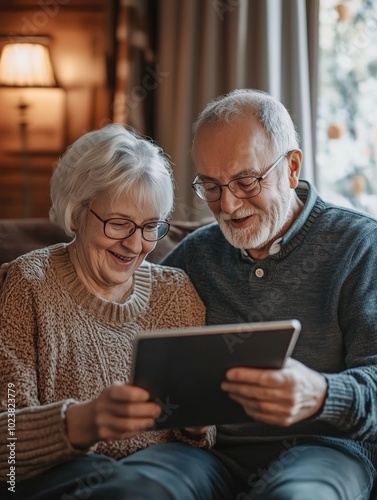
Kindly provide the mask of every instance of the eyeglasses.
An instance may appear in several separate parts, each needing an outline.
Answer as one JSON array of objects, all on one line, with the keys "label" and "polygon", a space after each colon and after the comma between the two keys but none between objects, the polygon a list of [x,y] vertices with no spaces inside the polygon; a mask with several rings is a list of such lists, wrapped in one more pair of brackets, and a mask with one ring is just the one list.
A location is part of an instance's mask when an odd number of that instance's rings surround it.
[{"label": "eyeglasses", "polygon": [[263,175],[258,177],[252,176],[241,176],[231,180],[228,184],[222,184],[212,181],[200,181],[199,174],[195,177],[192,183],[192,187],[199,198],[208,202],[218,201],[221,197],[223,188],[227,187],[235,197],[243,199],[255,197],[260,194],[262,188],[261,181],[265,179],[289,152],[287,152],[279,157],[268,169]]},{"label": "eyeglasses", "polygon": [[109,239],[118,240],[123,240],[128,238],[134,234],[137,228],[141,229],[142,237],[149,242],[155,242],[165,237],[169,231],[171,225],[166,221],[152,221],[142,225],[138,225],[131,220],[120,218],[113,218],[105,220],[103,219],[95,212],[91,208],[87,207],[94,216],[103,223],[103,229],[104,233]]}]

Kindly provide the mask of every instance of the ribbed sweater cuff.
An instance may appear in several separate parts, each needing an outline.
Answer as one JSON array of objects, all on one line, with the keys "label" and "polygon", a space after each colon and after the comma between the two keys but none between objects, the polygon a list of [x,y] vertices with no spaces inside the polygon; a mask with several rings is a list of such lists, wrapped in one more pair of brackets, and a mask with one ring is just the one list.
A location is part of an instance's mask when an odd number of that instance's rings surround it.
[{"label": "ribbed sweater cuff", "polygon": [[353,412],[353,408],[355,397],[352,383],[348,377],[337,374],[323,374],[327,381],[328,385],[328,390],[326,399],[322,410],[315,419],[325,421],[338,427],[343,426],[350,417],[350,412]]},{"label": "ribbed sweater cuff", "polygon": [[197,437],[193,437],[189,433],[182,429],[174,429],[173,431],[175,438],[179,441],[190,445],[196,447],[208,449],[213,447],[215,443],[216,439],[216,426],[209,426],[206,432]]},{"label": "ribbed sweater cuff", "polygon": [[[65,413],[68,406],[77,401],[71,400],[66,400],[46,405],[26,408],[17,412],[15,416],[15,432],[14,430],[16,476],[18,480],[37,474],[58,463],[65,461],[74,456],[85,454],[85,450],[76,450],[67,442],[65,424]],[[0,477],[3,481],[9,471],[8,459],[9,449],[3,443],[9,444],[11,440],[8,435],[8,421],[4,413],[0,421],[0,434],[2,443],[0,457]]]}]

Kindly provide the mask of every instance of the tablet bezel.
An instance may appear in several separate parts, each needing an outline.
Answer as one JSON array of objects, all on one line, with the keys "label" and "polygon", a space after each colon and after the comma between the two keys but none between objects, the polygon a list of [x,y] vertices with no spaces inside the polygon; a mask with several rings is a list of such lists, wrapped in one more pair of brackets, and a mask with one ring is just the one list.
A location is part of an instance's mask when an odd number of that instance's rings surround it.
[{"label": "tablet bezel", "polygon": [[[301,330],[301,324],[297,319],[250,323],[246,323],[159,330],[142,332],[135,337],[130,379],[130,383],[143,387],[151,393],[151,399],[162,405],[162,413],[152,430],[160,430],[178,427],[243,423],[252,420],[245,413],[240,405],[230,398],[220,389],[220,378],[224,379],[226,370],[233,366],[252,366],[262,368],[281,368],[293,351]],[[216,366],[217,358],[209,353],[203,352],[205,345],[217,348],[220,366]],[[258,349],[258,360],[249,364],[238,361],[251,358]],[[166,354],[170,360],[172,374],[164,358]],[[211,364],[203,365],[210,358]],[[199,338],[198,342],[192,342],[193,338]],[[203,382],[207,376],[207,386]],[[185,377],[189,372],[191,377]],[[191,392],[189,385],[192,381]]]}]

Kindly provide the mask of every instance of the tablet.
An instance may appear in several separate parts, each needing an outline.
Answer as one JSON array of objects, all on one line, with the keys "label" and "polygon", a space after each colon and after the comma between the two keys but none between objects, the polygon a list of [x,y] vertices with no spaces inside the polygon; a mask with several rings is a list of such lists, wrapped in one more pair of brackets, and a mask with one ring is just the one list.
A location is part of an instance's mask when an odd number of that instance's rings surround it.
[{"label": "tablet", "polygon": [[283,366],[286,358],[291,355],[301,328],[299,321],[295,320],[221,325],[142,332],[135,340],[130,383],[144,388],[150,392],[151,398],[162,406],[161,416],[157,419],[153,430],[200,426],[215,424],[233,424],[247,422],[252,420],[244,411],[241,405],[230,398],[219,386],[225,378],[225,372],[232,367],[250,367],[278,369]]}]

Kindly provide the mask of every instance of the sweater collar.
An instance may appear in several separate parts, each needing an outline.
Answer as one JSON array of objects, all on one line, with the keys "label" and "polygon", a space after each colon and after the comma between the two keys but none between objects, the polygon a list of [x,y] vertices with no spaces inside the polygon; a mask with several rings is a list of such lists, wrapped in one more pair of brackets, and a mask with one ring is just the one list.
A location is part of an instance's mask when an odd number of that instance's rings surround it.
[{"label": "sweater collar", "polygon": [[[270,248],[269,257],[278,258],[284,254],[290,252],[301,240],[300,235],[304,235],[312,224],[314,220],[322,211],[321,204],[321,200],[315,187],[307,181],[300,179],[296,192],[298,196],[305,205],[297,218],[285,234],[274,241]],[[242,256],[252,260],[245,249],[241,249]]]},{"label": "sweater collar", "polygon": [[306,223],[309,217],[312,212],[316,202],[318,198],[318,193],[314,186],[313,186],[308,182],[301,179],[297,188],[296,187],[296,192],[301,201],[304,203],[304,207],[297,218],[282,238],[281,246],[284,247],[299,233]]},{"label": "sweater collar", "polygon": [[73,300],[89,313],[99,318],[122,324],[136,317],[145,310],[149,303],[152,286],[151,263],[144,261],[140,267],[134,272],[134,287],[133,292],[124,304],[120,304],[102,299],[90,292],[82,283],[78,278],[70,261],[67,248],[68,244],[57,244],[49,248],[51,259],[55,272],[66,288]]}]

